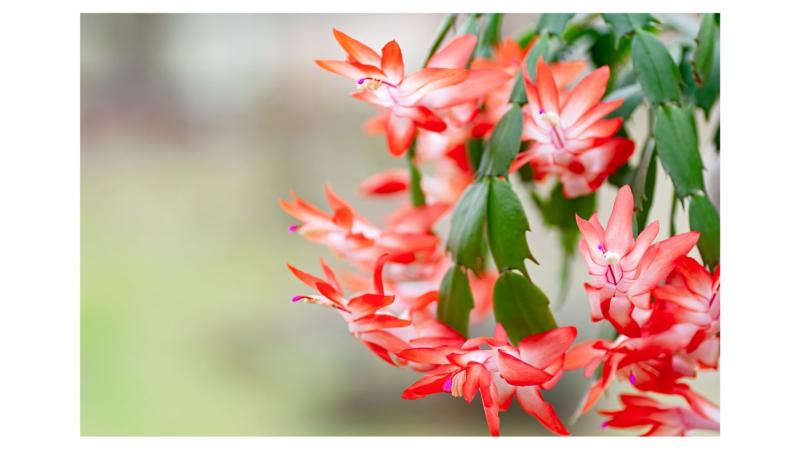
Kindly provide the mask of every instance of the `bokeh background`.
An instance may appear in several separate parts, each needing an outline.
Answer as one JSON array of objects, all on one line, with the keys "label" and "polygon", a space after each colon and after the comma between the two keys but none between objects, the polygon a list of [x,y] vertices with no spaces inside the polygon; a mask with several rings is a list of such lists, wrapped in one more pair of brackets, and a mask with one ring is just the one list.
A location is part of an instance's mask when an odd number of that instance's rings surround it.
[{"label": "bokeh background", "polygon": [[[401,44],[408,69],[419,66],[442,15],[104,15],[86,14],[81,16],[81,233],[81,429],[83,435],[487,435],[479,400],[470,405],[445,395],[414,401],[401,400],[401,391],[419,377],[416,372],[389,367],[351,338],[339,316],[327,309],[288,301],[306,289],[285,270],[286,260],[312,270],[327,251],[286,232],[292,221],[278,208],[277,199],[293,191],[315,203],[324,204],[322,187],[326,182],[377,223],[397,204],[361,198],[356,186],[374,172],[404,164],[388,155],[382,137],[364,137],[360,125],[374,110],[348,97],[352,83],[315,67],[314,58],[338,58],[342,53],[330,31],[335,26],[376,48],[395,38]],[[557,293],[560,255],[555,234],[543,229],[538,216],[532,214],[532,247],[542,266],[531,266],[533,277],[552,298]],[[581,261],[575,261],[571,294],[556,314],[560,323],[578,325],[581,339],[595,337],[601,330],[589,321],[588,306],[581,287],[586,275]],[[556,389],[545,393],[566,423],[588,384],[579,372],[568,373]],[[516,405],[500,418],[504,435],[546,434],[542,427]],[[668,223],[671,189],[661,170],[652,218]],[[710,186],[718,186],[718,166],[704,119],[698,116]],[[693,383],[704,395],[719,402],[719,374],[705,372]],[[590,412],[571,427],[573,434],[599,434],[600,416]],[[536,15],[507,15],[503,31],[514,35],[537,20]],[[607,217],[615,191],[604,187],[598,200],[601,217]],[[696,15],[658,16],[687,28],[697,27]],[[616,407],[616,394],[627,388],[618,382],[598,408]],[[634,137],[647,122],[641,110],[631,120]],[[685,214],[681,213],[678,230],[688,230]]]}]

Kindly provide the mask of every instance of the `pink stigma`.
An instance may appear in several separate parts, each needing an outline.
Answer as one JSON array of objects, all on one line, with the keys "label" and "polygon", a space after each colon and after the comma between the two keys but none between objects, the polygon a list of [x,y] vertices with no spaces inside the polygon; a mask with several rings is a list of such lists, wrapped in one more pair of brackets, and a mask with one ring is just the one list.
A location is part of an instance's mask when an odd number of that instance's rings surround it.
[{"label": "pink stigma", "polygon": [[597,249],[604,253],[606,252],[606,249],[604,245],[602,244],[598,244]]},{"label": "pink stigma", "polygon": [[367,78],[360,78],[357,82],[359,85],[363,84],[366,79]]},{"label": "pink stigma", "polygon": [[292,297],[292,302],[296,302],[304,298],[304,297],[300,295],[295,295],[297,296]]},{"label": "pink stigma", "polygon": [[444,391],[447,392],[451,392],[452,388],[452,378],[448,378],[445,382],[443,386]]},{"label": "pink stigma", "polygon": [[601,428],[606,428],[608,426],[608,422],[605,422],[601,424]]},{"label": "pink stigma", "polygon": [[544,114],[545,112],[546,111],[542,108],[539,109],[539,114]]},{"label": "pink stigma", "polygon": [[636,382],[636,378],[632,373],[629,377],[629,380],[631,384],[635,384]]},{"label": "pink stigma", "polygon": [[295,224],[294,225],[290,225],[288,228],[288,232],[291,233],[295,233],[299,229],[299,225]]}]

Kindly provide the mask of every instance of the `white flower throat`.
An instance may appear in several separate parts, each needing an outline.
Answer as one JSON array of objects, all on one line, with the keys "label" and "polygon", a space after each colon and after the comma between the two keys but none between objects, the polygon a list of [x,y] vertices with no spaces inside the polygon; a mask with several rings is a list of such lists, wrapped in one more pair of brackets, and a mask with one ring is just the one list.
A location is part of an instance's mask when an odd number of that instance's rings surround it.
[{"label": "white flower throat", "polygon": [[553,146],[558,149],[563,149],[566,145],[566,136],[563,128],[562,127],[560,116],[556,112],[550,111],[545,111],[542,107],[539,111],[539,118],[547,125],[549,125],[549,134]]}]

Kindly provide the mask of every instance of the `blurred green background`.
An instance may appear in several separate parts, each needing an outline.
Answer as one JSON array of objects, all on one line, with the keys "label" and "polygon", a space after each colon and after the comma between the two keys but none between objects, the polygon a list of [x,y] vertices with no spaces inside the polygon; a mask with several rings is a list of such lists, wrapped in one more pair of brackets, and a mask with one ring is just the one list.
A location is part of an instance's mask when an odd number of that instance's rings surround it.
[{"label": "blurred green background", "polygon": [[[401,400],[400,393],[420,375],[388,366],[351,338],[339,316],[328,309],[289,302],[292,295],[306,291],[285,269],[285,261],[316,271],[318,257],[333,258],[323,249],[285,231],[293,221],[278,208],[277,199],[293,190],[314,203],[323,204],[323,186],[327,181],[365,215],[379,222],[397,203],[360,198],[356,186],[373,172],[404,165],[387,154],[382,137],[364,137],[360,125],[374,110],[347,97],[353,83],[316,68],[313,58],[338,58],[342,53],[331,34],[333,25],[377,48],[394,38],[402,45],[408,71],[419,65],[442,16],[438,15],[85,15],[81,16],[81,198],[82,202],[81,321],[81,430],[83,435],[487,435],[479,400],[470,405],[445,395],[414,401]],[[533,217],[532,247],[543,264],[532,268],[533,275],[551,297],[557,292],[559,267],[558,239]],[[585,269],[577,260],[569,299],[557,314],[560,323],[578,325],[582,339],[595,337],[599,327],[590,323],[582,285]],[[568,374],[556,390],[545,393],[566,423],[587,385],[578,372]],[[537,421],[515,406],[501,417],[503,435],[546,434]],[[694,383],[708,398],[719,401],[718,373],[705,373]],[[592,412],[570,428],[574,434],[599,434],[600,418]],[[514,34],[535,21],[537,15],[510,15],[505,19],[504,32]],[[660,190],[651,218],[667,220],[671,191]],[[603,188],[600,199],[601,217],[607,216],[614,190]],[[616,407],[617,385],[599,407]],[[712,151],[703,150],[712,177],[716,174]],[[637,113],[632,122],[644,125],[647,118]],[[692,26],[694,16],[679,19]],[[684,217],[678,229],[688,229]]]}]

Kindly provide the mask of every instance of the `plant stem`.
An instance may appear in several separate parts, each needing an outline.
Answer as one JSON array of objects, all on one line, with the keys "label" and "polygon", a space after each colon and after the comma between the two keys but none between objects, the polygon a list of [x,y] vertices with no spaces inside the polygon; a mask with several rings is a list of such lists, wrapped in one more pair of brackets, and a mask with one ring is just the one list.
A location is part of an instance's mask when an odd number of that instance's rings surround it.
[{"label": "plant stem", "polygon": [[416,138],[406,153],[406,158],[408,163],[408,167],[410,180],[410,186],[409,190],[410,192],[412,205],[417,208],[422,207],[426,205],[425,195],[421,185],[421,173],[415,162],[416,152]]},{"label": "plant stem", "polygon": [[423,64],[423,67],[427,66],[429,61],[440,46],[449,30],[454,26],[457,14],[453,13],[447,15],[440,25],[435,35],[435,39],[430,48]]},{"label": "plant stem", "polygon": [[671,237],[676,235],[676,229],[675,216],[677,208],[678,201],[678,197],[675,193],[673,195],[670,213],[670,233]]}]

